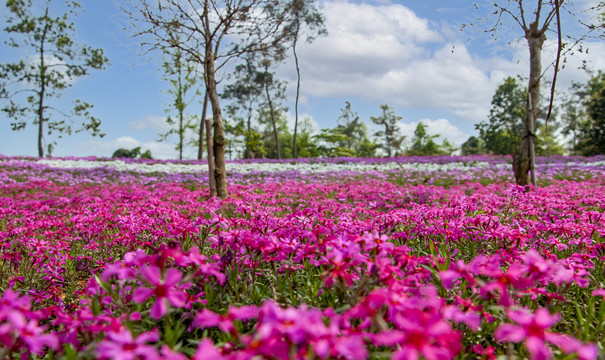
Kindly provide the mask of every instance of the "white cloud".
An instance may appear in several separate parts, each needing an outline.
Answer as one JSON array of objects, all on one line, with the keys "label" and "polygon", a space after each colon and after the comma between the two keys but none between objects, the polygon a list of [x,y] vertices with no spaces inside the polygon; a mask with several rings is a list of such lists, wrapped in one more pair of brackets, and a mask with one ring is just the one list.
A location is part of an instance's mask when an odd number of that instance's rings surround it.
[{"label": "white cloud", "polygon": [[[354,98],[418,109],[442,109],[450,112],[459,120],[475,123],[484,120],[489,113],[491,99],[499,83],[508,76],[527,75],[529,68],[528,50],[524,41],[503,47],[505,55],[477,55],[472,43],[446,42],[444,37],[452,32],[451,26],[444,24],[437,26],[418,16],[405,6],[397,4],[383,5],[373,5],[344,2],[325,2],[324,7],[328,36],[319,38],[310,44],[300,44],[298,51],[303,78],[301,97],[340,98]],[[605,69],[605,44],[601,42],[588,43],[589,55],[576,53],[576,56],[567,56],[566,68],[559,75],[558,88],[565,89],[575,80],[585,81],[588,77],[582,70],[577,70],[585,59],[592,68]],[[543,61],[545,69],[554,59],[555,41],[550,38],[544,46]],[[293,64],[286,64],[280,71],[293,85],[296,79]],[[545,75],[548,80],[552,72],[550,68]],[[291,97],[295,86],[290,86]]]},{"label": "white cloud", "polygon": [[[489,102],[495,86],[463,44],[445,43],[439,30],[432,28],[427,19],[420,18],[405,6],[397,4],[375,6],[342,2],[329,2],[324,4],[328,36],[319,38],[311,44],[301,44],[299,50],[301,70],[304,75],[301,89],[303,96],[326,97],[352,97],[413,108],[445,108],[461,118],[472,122],[482,120],[487,115]],[[281,69],[285,76],[295,82],[292,64]]]},{"label": "white cloud", "polygon": [[[303,126],[304,122],[307,121],[311,127],[311,132],[314,134],[319,132],[320,127],[316,120],[310,115],[306,113],[299,113],[298,122],[298,131],[301,131],[301,126]],[[286,117],[287,125],[291,132],[293,133],[295,124],[295,114],[291,111],[287,111]]]},{"label": "white cloud", "polygon": [[[459,146],[467,140],[470,135],[465,133],[445,119],[438,119],[433,121],[429,119],[420,120],[426,127],[427,135],[440,135],[436,140],[438,144],[442,143],[444,139],[447,139],[452,145]],[[404,123],[400,122],[401,133],[406,136],[406,141],[410,142],[414,135],[414,132],[419,122]]]},{"label": "white cloud", "polygon": [[132,121],[128,123],[128,128],[136,130],[142,130],[151,129],[161,133],[165,133],[170,129],[170,125],[166,123],[166,117],[160,116],[151,115]]},{"label": "white cloud", "polygon": [[83,156],[89,156],[110,157],[114,151],[120,148],[128,149],[132,149],[140,146],[142,151],[150,150],[154,158],[161,159],[174,159],[178,157],[178,155],[172,144],[163,143],[150,141],[143,143],[136,139],[128,136],[123,136],[112,140],[102,140],[96,139],[80,142],[75,144],[74,147],[80,151]]}]

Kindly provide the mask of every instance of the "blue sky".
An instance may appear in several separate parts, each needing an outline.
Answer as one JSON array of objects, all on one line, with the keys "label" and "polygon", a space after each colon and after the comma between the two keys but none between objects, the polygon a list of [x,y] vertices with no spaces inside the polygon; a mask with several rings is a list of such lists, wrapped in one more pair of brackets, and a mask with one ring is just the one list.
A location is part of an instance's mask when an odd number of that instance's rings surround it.
[{"label": "blue sky", "polygon": [[[489,9],[474,10],[473,1],[459,0],[405,1],[321,1],[329,35],[299,48],[302,76],[300,114],[311,119],[316,129],[334,126],[345,101],[350,101],[353,108],[371,129],[370,116],[380,115],[380,104],[390,104],[403,119],[401,123],[402,131],[410,139],[418,122],[423,121],[432,133],[459,145],[471,135],[475,135],[474,124],[485,119],[489,111],[491,98],[498,84],[506,77],[528,73],[528,54],[519,30],[513,26],[500,34],[497,41],[477,30],[459,31],[460,25],[472,21]],[[104,49],[111,65],[104,71],[94,71],[87,77],[78,79],[54,104],[64,109],[71,99],[78,98],[94,104],[93,114],[101,119],[104,138],[94,138],[85,133],[62,137],[59,141],[53,156],[110,156],[118,147],[150,149],[156,158],[176,158],[175,139],[159,142],[158,133],[166,130],[165,110],[171,99],[165,92],[169,87],[162,79],[158,53],[143,56],[141,46],[122,29],[128,22],[119,8],[120,0],[81,0],[82,10],[75,19],[77,41]],[[37,155],[36,130],[31,124],[23,131],[13,132],[5,115],[0,113],[0,155]],[[585,82],[588,76],[578,68],[584,58],[592,69],[605,69],[605,47],[603,43],[589,40],[590,55],[568,57],[567,67],[560,75],[560,88],[566,88],[572,80]],[[294,119],[295,70],[291,58],[277,69],[280,78],[289,82],[289,118]],[[5,62],[32,55],[1,44],[0,61]],[[554,37],[552,33],[545,46],[543,62],[545,66],[552,62],[554,51]],[[591,15],[581,11],[595,1],[576,0],[580,16]],[[202,106],[195,101],[189,108],[191,113],[199,113]],[[185,157],[193,158],[197,151],[192,148],[185,150]],[[3,6],[1,23],[3,29],[7,10]],[[564,23],[564,28],[574,28],[574,23]]]}]

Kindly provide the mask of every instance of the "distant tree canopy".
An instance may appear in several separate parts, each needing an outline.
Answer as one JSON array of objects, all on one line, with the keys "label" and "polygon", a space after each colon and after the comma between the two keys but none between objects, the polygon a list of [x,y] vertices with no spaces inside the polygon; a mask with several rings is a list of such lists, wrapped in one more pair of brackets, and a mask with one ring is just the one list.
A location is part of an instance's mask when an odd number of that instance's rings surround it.
[{"label": "distant tree canopy", "polygon": [[564,105],[564,114],[563,133],[570,137],[570,151],[575,154],[587,155],[588,156],[601,154],[605,154],[605,73],[601,72],[594,76],[585,84],[574,84],[573,91],[569,96]]},{"label": "distant tree canopy", "polygon": [[150,150],[146,150],[145,152],[141,152],[141,147],[136,147],[134,148],[129,150],[129,149],[120,148],[115,151],[112,156],[112,158],[133,158],[148,159],[152,159],[152,155]]},{"label": "distant tree canopy", "polygon": [[360,119],[358,114],[352,110],[351,103],[346,100],[345,107],[341,109],[341,113],[337,120],[337,127],[330,129],[322,129],[320,134],[315,137],[321,143],[318,147],[320,155],[329,157],[346,156],[370,157],[375,156],[377,144],[368,138],[368,131],[366,126]]},{"label": "distant tree canopy", "polygon": [[402,148],[405,138],[402,134],[401,136],[399,122],[404,118],[395,114],[395,110],[388,105],[385,104],[380,106],[382,113],[380,116],[370,118],[372,122],[380,127],[381,129],[375,132],[376,139],[379,139],[378,147],[384,151],[387,157],[403,155]]},{"label": "distant tree canopy", "polygon": [[486,150],[482,140],[475,136],[470,136],[461,146],[461,155],[470,155],[485,154]]}]

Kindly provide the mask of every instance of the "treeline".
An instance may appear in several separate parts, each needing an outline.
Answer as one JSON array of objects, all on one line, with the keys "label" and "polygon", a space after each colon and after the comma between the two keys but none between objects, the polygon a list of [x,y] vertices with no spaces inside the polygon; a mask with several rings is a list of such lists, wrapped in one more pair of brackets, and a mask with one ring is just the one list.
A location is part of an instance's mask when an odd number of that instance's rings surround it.
[{"label": "treeline", "polygon": [[[437,135],[430,135],[425,124],[419,123],[411,137],[404,137],[399,124],[402,119],[390,105],[381,105],[377,116],[370,117],[369,122],[363,121],[347,100],[344,105],[334,127],[314,131],[311,119],[304,118],[299,121],[296,148],[296,157],[375,157],[379,156],[477,154],[512,155],[519,151],[527,105],[527,91],[521,78],[509,77],[500,84],[493,95],[490,113],[487,119],[475,125],[478,135],[469,137],[461,146],[456,146]],[[235,80],[223,90],[222,97],[227,102],[225,114],[225,133],[227,157],[231,159],[276,158],[292,158],[294,153],[294,134],[288,124],[285,91],[285,84],[277,79],[267,68],[259,69],[249,62],[245,65],[237,67]],[[567,154],[580,155],[589,155],[605,154],[605,73],[597,73],[586,84],[574,83],[569,92],[558,94],[561,99],[548,123],[544,122],[548,109],[548,99],[543,97],[537,121],[536,140],[536,154],[542,156]],[[180,136],[178,148],[182,151],[184,137]],[[200,129],[190,124],[193,133]]]},{"label": "treeline", "polygon": [[[347,101],[342,109],[334,128],[323,128],[315,134],[310,118],[305,117],[300,121],[296,149],[297,157],[365,157],[415,155],[443,155],[452,154],[457,150],[446,139],[441,142],[437,142],[438,135],[429,135],[425,124],[419,123],[412,138],[408,139],[401,134],[400,123],[402,117],[397,115],[394,109],[388,105],[380,105],[381,114],[369,118],[377,130],[370,130],[368,126],[352,108],[351,103]],[[293,134],[287,123],[286,108],[275,109],[274,118],[278,135],[276,144],[273,128],[273,121],[266,108],[260,107],[245,118],[231,110],[225,118],[226,150],[229,158],[269,158],[273,159],[293,157],[294,147]]]}]

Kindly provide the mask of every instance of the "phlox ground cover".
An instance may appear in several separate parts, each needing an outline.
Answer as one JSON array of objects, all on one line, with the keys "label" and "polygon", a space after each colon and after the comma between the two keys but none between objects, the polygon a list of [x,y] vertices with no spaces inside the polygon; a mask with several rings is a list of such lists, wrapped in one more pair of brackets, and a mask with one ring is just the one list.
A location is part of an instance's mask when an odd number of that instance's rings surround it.
[{"label": "phlox ground cover", "polygon": [[434,359],[559,358],[602,359],[605,345],[605,164],[587,160],[539,159],[540,185],[526,188],[512,185],[506,159],[486,158],[455,160],[423,159],[424,163],[453,164],[442,167],[391,166],[387,170],[372,162],[338,170],[317,173],[299,168],[283,172],[231,170],[228,199],[211,198],[199,172],[181,174],[102,167],[78,168],[36,163],[36,159],[0,158],[0,358],[71,359]]}]

